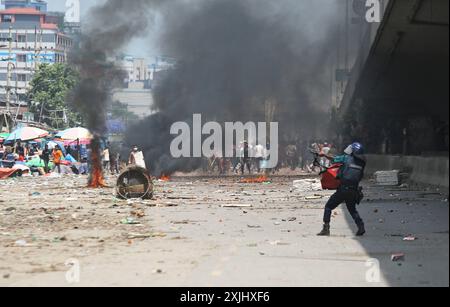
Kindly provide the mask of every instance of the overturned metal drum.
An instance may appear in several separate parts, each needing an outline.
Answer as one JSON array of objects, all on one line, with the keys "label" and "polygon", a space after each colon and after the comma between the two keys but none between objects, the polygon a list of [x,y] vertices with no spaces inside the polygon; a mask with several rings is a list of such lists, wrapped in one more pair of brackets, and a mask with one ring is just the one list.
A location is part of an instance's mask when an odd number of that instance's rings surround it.
[{"label": "overturned metal drum", "polygon": [[153,196],[153,183],[151,178],[146,169],[136,166],[130,166],[122,172],[119,176],[117,181],[116,188],[117,197],[124,199],[140,198],[145,199],[151,199]]}]

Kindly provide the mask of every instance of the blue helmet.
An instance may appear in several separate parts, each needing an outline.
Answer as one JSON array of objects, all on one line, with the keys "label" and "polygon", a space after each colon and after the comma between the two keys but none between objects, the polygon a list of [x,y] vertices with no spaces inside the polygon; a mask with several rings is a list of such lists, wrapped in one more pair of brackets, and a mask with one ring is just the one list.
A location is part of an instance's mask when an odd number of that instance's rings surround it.
[{"label": "blue helmet", "polygon": [[356,142],[351,145],[353,152],[353,154],[359,155],[363,155],[364,153],[364,148],[362,144],[358,142]]}]

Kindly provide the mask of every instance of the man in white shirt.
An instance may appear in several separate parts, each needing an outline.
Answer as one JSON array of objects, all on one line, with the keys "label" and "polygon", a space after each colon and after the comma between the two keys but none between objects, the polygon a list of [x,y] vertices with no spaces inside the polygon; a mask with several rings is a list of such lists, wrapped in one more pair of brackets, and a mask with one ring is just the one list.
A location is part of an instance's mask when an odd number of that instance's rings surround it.
[{"label": "man in white shirt", "polygon": [[146,165],[144,156],[143,152],[139,150],[138,146],[133,146],[133,148],[130,154],[129,159],[129,165],[134,165],[145,169],[147,168]]},{"label": "man in white shirt", "polygon": [[109,149],[107,146],[103,151],[102,153],[103,167],[104,170],[107,171],[110,169],[110,154]]},{"label": "man in white shirt", "polygon": [[255,146],[255,156],[256,164],[258,172],[259,174],[261,171],[261,165],[266,155],[266,150],[264,146],[260,144],[259,144]]}]

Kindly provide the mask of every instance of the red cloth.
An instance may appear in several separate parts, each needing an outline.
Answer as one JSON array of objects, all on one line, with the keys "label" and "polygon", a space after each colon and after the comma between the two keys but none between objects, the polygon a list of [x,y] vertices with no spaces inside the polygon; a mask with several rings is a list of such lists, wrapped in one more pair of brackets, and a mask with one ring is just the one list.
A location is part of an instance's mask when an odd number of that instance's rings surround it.
[{"label": "red cloth", "polygon": [[10,177],[19,170],[16,169],[6,168],[0,168],[0,179],[5,179]]},{"label": "red cloth", "polygon": [[341,184],[339,179],[337,179],[338,174],[339,170],[342,165],[343,164],[334,164],[324,173],[322,174],[322,178],[321,182],[322,184],[322,188],[326,190],[337,190]]}]

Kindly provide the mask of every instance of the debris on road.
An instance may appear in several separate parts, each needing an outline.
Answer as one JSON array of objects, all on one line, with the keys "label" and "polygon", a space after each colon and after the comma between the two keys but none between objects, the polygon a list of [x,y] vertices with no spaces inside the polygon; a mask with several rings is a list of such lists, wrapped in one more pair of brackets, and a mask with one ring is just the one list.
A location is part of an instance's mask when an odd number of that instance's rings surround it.
[{"label": "debris on road", "polygon": [[258,229],[259,228],[263,228],[261,226],[257,225],[247,225],[248,228]]},{"label": "debris on road", "polygon": [[374,174],[376,184],[380,186],[398,186],[400,182],[399,181],[399,173],[401,173],[397,170],[392,170],[394,171],[379,171]]},{"label": "debris on road", "polygon": [[393,254],[391,257],[391,261],[396,262],[401,262],[405,261],[405,259],[406,255],[403,253],[396,253],[398,254]]},{"label": "debris on road", "polygon": [[26,247],[28,245],[26,240],[18,240],[13,244],[17,247]]},{"label": "debris on road", "polygon": [[321,195],[316,195],[312,196],[308,196],[304,198],[307,200],[316,200],[321,199],[325,196]]},{"label": "debris on road", "polygon": [[136,216],[138,218],[146,217],[144,216],[146,215],[144,211],[145,210],[137,209],[139,210],[134,210],[130,212],[132,216]]},{"label": "debris on road", "polygon": [[140,222],[131,217],[121,220],[121,224],[128,225],[137,225],[141,224]]},{"label": "debris on road", "polygon": [[322,186],[320,180],[314,179],[304,179],[300,180],[297,180],[293,181],[293,187],[295,192],[304,193],[309,192],[313,192],[322,191]]},{"label": "debris on road", "polygon": [[403,240],[404,241],[410,242],[412,241],[416,241],[417,239],[416,237],[412,236],[406,236],[408,237],[404,237]]},{"label": "debris on road", "polygon": [[224,204],[226,205],[221,205],[222,208],[250,208],[253,206],[249,204]]},{"label": "debris on road", "polygon": [[143,234],[137,233],[131,233],[127,235],[127,237],[129,240],[138,239],[157,238],[163,238],[167,236],[165,233],[160,232],[157,232],[153,233],[147,233]]}]

